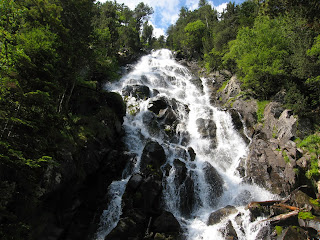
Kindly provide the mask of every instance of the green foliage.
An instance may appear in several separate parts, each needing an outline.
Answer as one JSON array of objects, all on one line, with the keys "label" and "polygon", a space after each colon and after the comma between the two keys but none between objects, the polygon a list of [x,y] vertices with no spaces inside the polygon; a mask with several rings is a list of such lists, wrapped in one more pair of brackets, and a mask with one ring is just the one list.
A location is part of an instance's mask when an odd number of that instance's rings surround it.
[{"label": "green foliage", "polygon": [[267,105],[271,102],[266,100],[264,101],[258,101],[257,104],[257,121],[259,122],[263,122],[264,116],[264,112],[266,105]]},{"label": "green foliage", "polygon": [[290,108],[295,112],[300,114],[298,115],[304,115],[306,112],[308,108],[308,97],[305,97],[300,90],[296,84],[292,83],[288,83],[287,86],[287,93],[285,96],[285,102],[288,108]]},{"label": "green foliage", "polygon": [[225,55],[224,60],[235,59],[236,62],[243,75],[242,80],[244,84],[244,87],[252,89],[256,93],[258,97],[267,98],[278,91],[283,82],[286,75],[285,67],[286,65],[285,60],[289,53],[289,47],[284,34],[282,19],[269,19],[266,17],[261,17],[256,20],[254,27],[251,29],[247,27],[239,30],[236,40],[230,42],[230,52]]},{"label": "green foliage", "polygon": [[192,56],[193,52],[200,53],[202,49],[203,45],[202,44],[202,37],[204,33],[205,29],[205,25],[201,20],[197,20],[197,21],[186,24],[188,25],[184,28],[185,34],[185,38],[182,42],[182,48],[185,48],[187,52],[189,52]]},{"label": "green foliage", "polygon": [[306,151],[311,155],[309,168],[306,173],[307,178],[312,179],[317,179],[320,177],[319,166],[318,160],[320,156],[320,138],[319,134],[315,134],[307,137],[302,141],[298,144],[298,146]]}]

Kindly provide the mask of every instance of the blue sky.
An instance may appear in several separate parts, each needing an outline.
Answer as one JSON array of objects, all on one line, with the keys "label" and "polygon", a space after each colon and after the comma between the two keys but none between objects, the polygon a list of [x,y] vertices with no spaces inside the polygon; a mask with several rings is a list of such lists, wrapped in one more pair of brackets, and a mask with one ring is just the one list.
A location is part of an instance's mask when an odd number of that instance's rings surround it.
[{"label": "blue sky", "polygon": [[[136,5],[140,2],[144,2],[150,6],[154,9],[154,13],[151,17],[149,21],[154,27],[154,35],[158,37],[165,34],[166,29],[178,19],[178,15],[181,8],[183,6],[187,7],[190,10],[195,10],[198,6],[199,0],[117,0],[118,3],[123,3],[129,7],[129,8],[134,9]],[[208,0],[209,3],[220,12],[224,9],[227,4],[228,0]],[[233,0],[237,4],[244,2],[244,0]],[[104,2],[107,0],[100,0],[100,2]]]}]

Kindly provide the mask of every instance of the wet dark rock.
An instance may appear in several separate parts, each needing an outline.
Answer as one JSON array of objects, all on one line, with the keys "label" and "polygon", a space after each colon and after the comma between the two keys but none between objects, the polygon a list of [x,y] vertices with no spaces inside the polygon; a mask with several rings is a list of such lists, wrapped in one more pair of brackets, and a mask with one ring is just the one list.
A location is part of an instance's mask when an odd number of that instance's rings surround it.
[{"label": "wet dark rock", "polygon": [[217,128],[216,125],[213,120],[209,119],[204,119],[200,118],[196,120],[196,124],[198,128],[199,134],[200,132],[201,137],[206,138],[215,138],[216,136],[216,132]]},{"label": "wet dark rock", "polygon": [[153,232],[162,233],[177,233],[181,232],[181,227],[179,223],[172,213],[165,211],[163,211],[163,212],[160,216],[155,219],[153,223],[152,230]]},{"label": "wet dark rock", "polygon": [[109,235],[105,237],[105,240],[110,240],[129,239],[135,237],[140,237],[140,239],[142,239],[144,235],[145,226],[146,222],[146,217],[142,212],[137,209],[133,209],[129,211],[128,211],[126,217],[121,217],[116,227],[111,231]]},{"label": "wet dark rock", "polygon": [[222,195],[223,191],[223,185],[224,181],[223,180],[217,171],[210,163],[206,162],[205,162],[203,166],[203,169],[205,180],[209,186],[209,197],[211,205],[214,206],[217,202],[220,196]]},{"label": "wet dark rock", "polygon": [[232,214],[237,213],[237,209],[233,206],[228,205],[228,206],[225,207],[214,212],[210,214],[207,224],[208,226],[213,225],[219,223],[225,218]]},{"label": "wet dark rock", "polygon": [[[183,184],[181,185],[179,189],[180,193],[180,210],[182,215],[186,217],[190,217],[194,207],[196,201],[194,189],[194,183],[192,179],[191,175],[188,175],[185,180]],[[188,173],[191,174],[191,172]]]},{"label": "wet dark rock", "polygon": [[143,113],[143,115],[142,120],[145,125],[148,129],[149,133],[153,135],[153,136],[157,136],[160,133],[161,129],[160,125],[156,116],[153,112],[147,111]]},{"label": "wet dark rock", "polygon": [[233,109],[229,109],[228,111],[230,114],[232,118],[233,123],[236,130],[241,131],[243,129],[243,125],[241,119],[237,110]]},{"label": "wet dark rock", "polygon": [[187,171],[186,164],[178,159],[175,159],[173,163],[175,170],[175,178],[174,178],[176,186],[180,186],[186,180],[187,176]]},{"label": "wet dark rock", "polygon": [[203,93],[203,87],[201,79],[199,77],[193,76],[190,80],[191,83],[195,85],[198,90],[202,92],[200,93]]},{"label": "wet dark rock", "polygon": [[133,153],[127,153],[128,157],[128,160],[124,170],[122,174],[122,178],[126,178],[130,175],[132,174],[134,167],[137,161],[137,155]]},{"label": "wet dark rock", "polygon": [[238,111],[241,115],[242,116],[247,128],[252,135],[253,133],[253,128],[257,122],[257,101],[252,99],[249,100],[237,99],[233,102],[232,108],[233,108]]},{"label": "wet dark rock", "polygon": [[222,234],[223,232],[224,239],[233,240],[237,240],[238,238],[238,236],[235,229],[234,228],[232,222],[229,220],[227,224],[224,229],[221,230]]},{"label": "wet dark rock", "polygon": [[188,149],[187,150],[190,157],[190,161],[194,161],[196,156],[196,154],[193,148],[192,147],[188,147]]},{"label": "wet dark rock", "polygon": [[144,180],[138,190],[142,193],[142,197],[143,209],[147,214],[157,214],[160,210],[160,202],[162,190],[162,184],[161,180],[159,180],[158,176],[150,176],[145,179]]},{"label": "wet dark rock", "polygon": [[137,191],[136,190],[141,184],[143,180],[143,176],[137,173],[133,175],[132,175],[128,182],[126,187],[128,191],[133,192]]},{"label": "wet dark rock", "polygon": [[157,115],[159,114],[160,110],[166,109],[168,106],[168,102],[166,98],[164,97],[159,97],[155,99],[150,101],[148,106],[148,110],[149,110],[153,112]]},{"label": "wet dark rock", "polygon": [[141,158],[140,170],[144,175],[153,174],[161,175],[162,174],[160,168],[166,161],[166,156],[163,147],[157,142],[149,141],[146,145],[143,151]]},{"label": "wet dark rock", "polygon": [[215,148],[217,143],[216,134],[217,127],[214,121],[210,119],[206,119],[200,118],[196,120],[196,124],[198,129],[198,131],[201,137],[204,138],[210,139],[211,146],[209,147],[214,148]]},{"label": "wet dark rock", "polygon": [[148,87],[144,85],[127,85],[126,87],[122,89],[122,95],[126,96],[130,96],[134,97],[138,99],[142,99],[149,98],[150,96],[150,91],[149,87]]},{"label": "wet dark rock", "polygon": [[269,226],[265,226],[261,228],[258,233],[255,239],[260,240],[266,240],[270,239],[270,233],[271,235],[270,228]]},{"label": "wet dark rock", "polygon": [[178,118],[178,117],[174,111],[170,108],[165,108],[167,109],[160,110],[158,116],[159,119],[163,120],[163,123],[169,125],[173,124]]},{"label": "wet dark rock", "polygon": [[270,206],[262,205],[259,203],[255,202],[248,204],[248,209],[250,212],[251,216],[251,221],[253,221],[257,219],[258,217],[265,216],[270,216]]}]

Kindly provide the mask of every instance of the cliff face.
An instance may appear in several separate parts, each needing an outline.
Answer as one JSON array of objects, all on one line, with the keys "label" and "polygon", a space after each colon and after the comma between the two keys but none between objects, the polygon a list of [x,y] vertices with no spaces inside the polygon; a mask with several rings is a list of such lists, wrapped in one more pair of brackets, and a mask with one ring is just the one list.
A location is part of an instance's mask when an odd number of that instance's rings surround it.
[{"label": "cliff face", "polygon": [[315,231],[319,231],[319,215],[318,211],[319,203],[319,183],[313,178],[307,177],[312,168],[310,153],[299,148],[297,142],[314,133],[312,121],[306,118],[301,118],[294,114],[290,109],[286,109],[283,100],[286,93],[280,92],[270,101],[260,102],[252,97],[249,92],[241,92],[241,84],[237,77],[227,72],[216,72],[208,74],[197,67],[196,63],[185,63],[197,74],[207,79],[208,88],[211,94],[211,103],[230,112],[235,127],[249,144],[249,152],[246,159],[242,160],[238,168],[240,175],[248,182],[253,182],[280,196],[284,200],[277,202],[262,202],[249,204],[248,208],[253,219],[259,216],[267,216],[270,223],[270,228],[266,228],[258,234],[261,238],[280,239],[286,239],[294,235],[296,239],[319,238]]},{"label": "cliff face", "polygon": [[[45,171],[41,191],[41,204],[37,210],[39,213],[34,215],[34,223],[35,229],[41,227],[41,234],[38,236],[35,230],[34,236],[38,239],[85,239],[92,234],[99,219],[99,208],[106,201],[105,196],[107,187],[113,180],[121,177],[121,173],[124,168],[129,156],[126,156],[122,144],[121,139],[123,135],[122,124],[125,113],[125,106],[120,96],[113,93],[100,92],[91,94],[98,94],[93,102],[87,101],[77,104],[73,104],[73,111],[81,117],[79,125],[90,133],[83,137],[80,142],[65,145],[57,151],[57,157],[62,164],[55,166],[49,166]],[[39,222],[40,219],[46,219],[42,222]]]},{"label": "cliff face", "polygon": [[308,166],[308,157],[298,148],[295,140],[299,138],[303,139],[312,133],[313,127],[310,120],[300,118],[293,113],[290,109],[286,109],[283,103],[284,93],[280,92],[274,97],[272,101],[264,102],[262,107],[260,102],[252,97],[249,92],[242,91],[240,82],[236,76],[227,71],[207,73],[197,65],[197,63],[184,62],[195,74],[206,78],[207,85],[211,95],[210,101],[213,105],[218,106],[229,111],[233,119],[235,127],[249,144],[249,153],[247,159],[243,159],[239,167],[239,171],[246,181],[255,183],[281,196],[288,196],[293,190],[302,185],[309,184],[310,192],[313,192],[313,196],[319,193],[319,190],[314,188],[311,182],[304,176]]},{"label": "cliff face", "polygon": [[71,99],[70,112],[65,118],[65,123],[69,123],[68,130],[63,137],[59,131],[54,136],[48,135],[48,139],[56,137],[55,145],[50,146],[50,150],[54,153],[54,162],[50,164],[45,164],[37,168],[28,168],[14,169],[2,163],[0,166],[1,180],[6,179],[0,182],[0,239],[83,239],[90,234],[94,227],[95,215],[99,205],[103,205],[107,187],[112,180],[121,177],[121,173],[127,161],[127,157],[123,152],[121,140],[123,133],[122,127],[123,117],[126,111],[125,105],[121,97],[117,94],[80,88],[75,90],[75,98]]}]

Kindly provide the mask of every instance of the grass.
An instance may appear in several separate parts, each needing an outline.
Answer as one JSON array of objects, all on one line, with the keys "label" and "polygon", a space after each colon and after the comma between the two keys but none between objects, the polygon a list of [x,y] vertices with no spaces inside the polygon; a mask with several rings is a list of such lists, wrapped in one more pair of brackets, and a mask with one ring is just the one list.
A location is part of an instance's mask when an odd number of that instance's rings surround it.
[{"label": "grass", "polygon": [[218,93],[223,91],[228,83],[229,81],[230,80],[225,80],[227,81],[224,81],[222,85],[217,91]]},{"label": "grass", "polygon": [[258,107],[257,112],[257,121],[259,122],[263,122],[264,116],[264,112],[266,105],[270,103],[270,101],[266,100],[264,101],[258,101],[257,103]]}]

